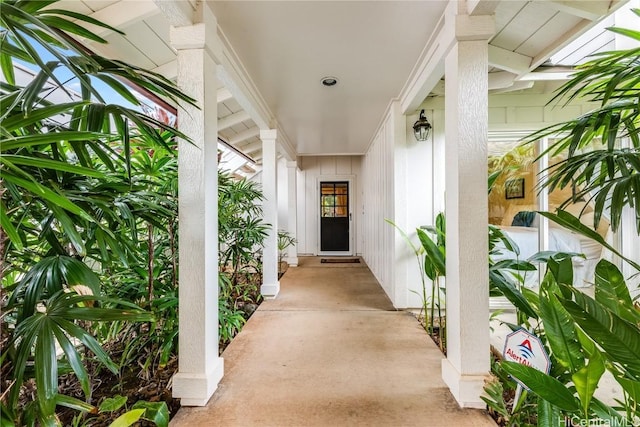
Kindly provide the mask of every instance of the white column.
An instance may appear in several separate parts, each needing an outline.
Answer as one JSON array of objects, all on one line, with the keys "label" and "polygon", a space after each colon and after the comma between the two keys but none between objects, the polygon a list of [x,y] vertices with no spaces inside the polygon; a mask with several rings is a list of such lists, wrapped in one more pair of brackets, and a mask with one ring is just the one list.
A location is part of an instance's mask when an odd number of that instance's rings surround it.
[{"label": "white column", "polygon": [[262,186],[265,199],[263,205],[263,214],[265,222],[271,225],[264,243],[263,256],[263,282],[261,288],[261,293],[265,299],[273,299],[278,295],[280,288],[278,277],[278,255],[277,234],[278,230],[277,213],[277,149],[276,144],[277,134],[277,130],[274,129],[260,130],[260,137],[263,147],[262,149],[263,153]]},{"label": "white column", "polygon": [[178,127],[192,142],[179,140],[178,150],[179,206],[179,259],[180,263],[179,290],[179,369],[173,380],[173,396],[181,399],[182,406],[202,406],[206,404],[223,375],[223,360],[218,355],[218,284],[217,267],[218,263],[217,194],[217,99],[216,64],[207,52],[209,47],[205,41],[207,35],[216,34],[217,23],[211,15],[206,22],[188,26],[171,28],[171,43],[178,53],[178,86],[187,94],[195,99],[199,108],[182,103],[178,110]]},{"label": "white column", "polygon": [[456,16],[456,41],[445,59],[445,144],[446,234],[447,266],[446,277],[447,357],[442,364],[442,376],[461,407],[485,408],[486,404],[480,399],[483,389],[483,382],[490,369],[488,258],[487,140],[488,134],[488,38],[490,34],[492,20],[481,19],[478,34],[474,25],[474,17]]},{"label": "white column", "polygon": [[[297,161],[287,161],[287,170],[288,174],[287,178],[288,192],[288,205],[287,226],[287,230],[290,236],[297,240]],[[288,247],[288,253],[287,262],[290,266],[294,267],[298,265],[297,244],[294,244]]]}]

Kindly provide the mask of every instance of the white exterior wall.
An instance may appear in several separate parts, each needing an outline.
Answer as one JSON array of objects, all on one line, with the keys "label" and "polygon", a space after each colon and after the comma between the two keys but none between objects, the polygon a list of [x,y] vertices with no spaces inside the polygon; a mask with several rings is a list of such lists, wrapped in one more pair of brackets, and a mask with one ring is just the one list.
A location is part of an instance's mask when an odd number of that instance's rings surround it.
[{"label": "white exterior wall", "polygon": [[[437,214],[444,211],[444,186],[446,165],[444,159],[444,98],[433,98],[421,105],[433,127],[430,141],[417,144],[413,136],[412,126],[418,115],[404,116],[406,127],[404,136],[394,133],[394,120],[390,111],[363,159],[362,176],[362,202],[359,206],[362,213],[361,249],[363,257],[389,297],[397,308],[420,308],[422,299],[416,292],[421,293],[421,278],[413,253],[402,237],[384,219],[390,218],[418,244],[415,228],[424,225],[432,225]],[[547,105],[551,94],[524,95],[518,94],[502,94],[489,96],[489,132],[503,135],[513,131],[515,140],[525,133],[583,114],[592,108],[588,103],[563,107]],[[628,257],[636,257],[640,243],[635,236],[629,234],[622,247]]]},{"label": "white exterior wall", "polygon": [[[393,220],[398,227],[405,232],[416,247],[420,247],[416,229],[423,226],[434,224],[433,205],[433,187],[438,184],[433,182],[433,164],[434,141],[431,134],[427,141],[418,142],[415,138],[412,126],[418,118],[418,114],[407,116],[401,115],[398,104],[397,109],[391,108],[394,131],[394,216]],[[394,229],[393,233],[395,262],[393,266],[394,306],[398,308],[415,308],[422,307],[423,290],[419,263],[413,250],[399,231]],[[431,295],[431,281],[425,278],[426,295]],[[433,111],[426,111],[427,119],[433,123]]]},{"label": "white exterior wall", "polygon": [[[422,282],[419,268],[414,252],[399,232],[384,219],[390,219],[409,236],[415,246],[420,247],[415,228],[434,224],[435,213],[444,210],[444,200],[440,200],[439,209],[434,208],[438,202],[434,199],[434,188],[443,185],[444,181],[433,181],[438,167],[443,170],[443,164],[434,165],[433,159],[434,153],[444,148],[443,142],[434,137],[444,132],[444,122],[433,115],[442,113],[426,110],[426,116],[436,129],[428,141],[420,142],[415,140],[412,127],[419,115],[402,116],[397,103],[392,103],[384,122],[363,160],[363,199],[365,204],[363,228],[363,257],[396,308],[417,308],[422,306]],[[431,283],[427,280],[427,293],[429,296]]]},{"label": "white exterior wall", "polygon": [[394,219],[394,157],[393,122],[392,115],[388,114],[383,124],[376,135],[363,160],[363,240],[362,255],[367,264],[391,300],[395,301],[397,292],[393,280],[395,257],[395,242],[394,238],[395,232],[392,226],[386,223],[385,219]]},{"label": "white exterior wall", "polygon": [[354,254],[361,254],[361,234],[360,230],[362,214],[361,162],[362,156],[305,156],[300,158],[297,180],[297,201],[298,205],[297,234],[298,243],[297,247],[298,255],[317,255],[319,250],[319,180],[339,180],[349,178],[353,180],[350,190],[352,221],[352,249]]}]

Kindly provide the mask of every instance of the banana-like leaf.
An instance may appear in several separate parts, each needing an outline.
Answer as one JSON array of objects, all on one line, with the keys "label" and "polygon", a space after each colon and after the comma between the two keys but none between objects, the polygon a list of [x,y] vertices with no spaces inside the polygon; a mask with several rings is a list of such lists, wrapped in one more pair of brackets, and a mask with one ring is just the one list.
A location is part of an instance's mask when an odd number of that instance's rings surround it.
[{"label": "banana-like leaf", "polygon": [[640,376],[640,329],[635,325],[629,323],[588,296],[573,288],[574,301],[568,300],[561,301],[565,308],[587,335],[601,346],[607,354],[609,359],[620,364],[628,372]]},{"label": "banana-like leaf", "polygon": [[640,323],[640,311],[634,307],[633,302],[623,276],[617,267],[609,261],[603,259],[598,262],[595,272],[595,300],[603,305],[617,315],[631,323]]},{"label": "banana-like leaf", "polygon": [[568,212],[560,210],[555,214],[548,212],[537,211],[540,214],[546,217],[560,225],[570,230],[596,241],[623,259],[635,268],[635,269],[640,270],[640,265],[632,260],[625,257],[605,240],[597,232],[581,223],[580,220]]},{"label": "banana-like leaf", "polygon": [[629,421],[616,410],[607,405],[596,398],[592,399],[591,409],[596,415],[598,418],[604,422],[608,422],[608,425],[613,426],[617,425],[620,426],[628,425],[632,425],[630,421]]},{"label": "banana-like leaf", "polygon": [[572,260],[563,254],[560,258],[555,257],[551,257],[547,262],[548,270],[553,276],[557,284],[573,285],[573,267]]},{"label": "banana-like leaf", "polygon": [[601,351],[597,347],[594,341],[588,336],[579,328],[575,328],[578,339],[587,358],[591,357],[595,353]]},{"label": "banana-like leaf", "polygon": [[446,261],[443,248],[437,246],[424,230],[418,228],[416,230],[422,246],[425,251],[425,270],[428,265],[431,275],[427,275],[431,280],[435,280],[437,277],[446,275]]},{"label": "banana-like leaf", "polygon": [[571,259],[575,257],[579,257],[586,258],[583,254],[572,252],[567,252],[545,251],[540,251],[528,258],[528,262],[543,262],[547,263],[551,258],[551,260],[560,261],[566,258]]},{"label": "banana-like leaf", "polygon": [[585,417],[588,417],[591,400],[601,378],[605,371],[604,361],[599,352],[595,352],[589,360],[588,364],[583,367],[572,375],[572,379],[581,402],[583,413]]},{"label": "banana-like leaf", "polygon": [[640,378],[636,378],[636,380],[629,379],[620,377],[615,377],[616,381],[621,385],[624,390],[629,396],[636,404],[640,404]]},{"label": "banana-like leaf", "polygon": [[[415,245],[411,240],[407,234],[396,224],[391,220],[385,218],[385,222],[391,225],[396,229],[411,248],[415,255],[418,256],[420,255],[420,248]],[[219,205],[224,203],[225,197],[224,198],[225,193],[223,190],[219,196]],[[224,189],[226,186],[223,185],[222,188]],[[220,188],[220,182],[219,185]]]},{"label": "banana-like leaf", "polygon": [[539,399],[537,403],[537,427],[555,427],[559,426],[564,425],[564,418],[561,414],[560,409],[549,402],[543,399]]},{"label": "banana-like leaf", "polygon": [[537,319],[538,315],[532,307],[526,297],[516,287],[512,282],[503,276],[501,272],[491,267],[489,273],[490,286],[495,288],[513,304],[516,308],[524,313],[530,318]]},{"label": "banana-like leaf", "polygon": [[496,269],[504,269],[520,271],[537,271],[537,269],[534,265],[527,261],[523,261],[510,259],[504,259],[506,260],[501,260],[495,263],[493,266]]},{"label": "banana-like leaf", "polygon": [[549,281],[549,275],[547,275],[543,281],[540,288],[540,317],[543,323],[547,338],[553,354],[558,362],[570,371],[570,373],[574,373],[582,369],[585,365],[584,355],[576,334],[573,319],[561,304],[556,295],[551,291]]},{"label": "banana-like leaf", "polygon": [[508,374],[516,378],[526,385],[533,393],[537,394],[540,398],[545,400],[557,407],[568,412],[578,412],[580,409],[580,404],[569,389],[562,383],[556,379],[533,368],[513,362],[503,361],[500,364]]}]

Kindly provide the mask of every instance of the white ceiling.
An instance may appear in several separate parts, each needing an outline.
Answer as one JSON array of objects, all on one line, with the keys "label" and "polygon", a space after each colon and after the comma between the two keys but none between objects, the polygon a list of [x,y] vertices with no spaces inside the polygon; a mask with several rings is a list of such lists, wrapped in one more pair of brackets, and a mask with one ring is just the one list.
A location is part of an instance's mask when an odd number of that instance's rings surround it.
[{"label": "white ceiling", "polygon": [[[364,153],[390,100],[398,95],[426,41],[445,8],[446,1],[409,2],[405,1],[361,2],[213,2],[212,7],[221,28],[238,54],[267,103],[299,154],[316,153]],[[320,79],[325,76],[336,76],[340,82],[334,87],[321,86]]]},{"label": "white ceiling", "polygon": [[[448,1],[444,0],[409,1],[208,1],[226,38],[242,63],[259,94],[298,155],[361,154],[365,152],[389,102],[399,96]],[[519,79],[545,62],[552,55],[627,0],[551,0],[539,1],[517,0],[478,0],[485,7],[495,6],[496,33],[490,41],[490,87],[504,91]],[[169,22],[156,5],[157,0],[64,0],[54,6],[84,13],[125,31],[126,36],[94,28],[109,41],[109,45],[90,45],[93,50],[161,73],[175,79],[176,68],[175,53],[169,42]],[[226,91],[218,90],[219,121],[233,124],[220,130],[219,136],[258,161],[262,157],[256,122],[242,114],[242,106]],[[320,78],[329,75],[339,78],[339,85],[329,88],[320,85]],[[588,43],[591,50],[596,41]]]}]

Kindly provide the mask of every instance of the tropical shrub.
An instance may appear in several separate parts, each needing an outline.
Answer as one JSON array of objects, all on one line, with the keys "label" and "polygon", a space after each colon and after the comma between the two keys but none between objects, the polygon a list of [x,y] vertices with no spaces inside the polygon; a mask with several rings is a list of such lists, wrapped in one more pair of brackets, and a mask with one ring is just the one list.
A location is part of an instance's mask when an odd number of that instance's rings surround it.
[{"label": "tropical shrub", "polygon": [[256,309],[261,300],[260,287],[262,280],[262,249],[269,225],[263,222],[261,202],[264,198],[258,184],[245,178],[237,179],[226,172],[218,172],[219,259],[219,324],[220,352],[226,347]]},{"label": "tropical shrub", "polygon": [[[532,328],[544,343],[552,361],[552,369],[549,375],[529,367],[511,362],[500,362],[495,369],[506,372],[526,385],[535,396],[537,408],[536,425],[639,425],[640,418],[640,308],[632,299],[624,278],[617,266],[606,260],[601,260],[596,267],[594,298],[573,287],[572,254],[540,254],[537,259],[546,259],[546,274],[537,293],[525,290],[512,301],[519,312],[519,325],[510,326]],[[560,90],[554,99],[584,98],[598,103],[599,107],[576,119],[548,127],[527,137],[530,142],[548,136],[563,135],[541,155],[567,153],[567,160],[549,169],[549,178],[540,184],[548,189],[571,187],[573,195],[562,206],[584,199],[594,206],[594,228],[587,227],[576,217],[561,210],[556,213],[539,213],[570,230],[595,240],[640,272],[640,265],[617,251],[594,230],[605,213],[610,217],[612,230],[618,230],[625,206],[635,209],[636,233],[640,236],[640,204],[638,200],[640,185],[640,141],[638,137],[639,110],[637,102],[640,48],[599,53],[588,62],[579,67],[578,72]],[[606,370],[623,389],[622,398],[612,408],[593,396]],[[495,384],[488,384],[487,389],[489,406],[500,412],[502,407]],[[610,28],[615,32],[640,40],[640,31],[626,29]],[[620,148],[617,143],[621,137],[629,139],[630,147]]]},{"label": "tropical shrub", "polygon": [[[80,36],[96,42],[105,42],[76,23],[81,22],[110,28],[86,16],[49,7],[54,1],[6,0],[0,8],[0,63],[5,83],[0,84],[1,179],[0,233],[2,268],[2,321],[3,423],[52,425],[60,423],[57,412],[59,405],[82,411],[95,411],[91,401],[93,388],[86,364],[92,358],[113,372],[119,374],[118,363],[101,346],[109,338],[152,336],[167,325],[158,309],[176,288],[176,262],[159,263],[157,258],[174,257],[176,200],[162,175],[174,163],[173,138],[182,135],[168,124],[134,107],[140,102],[119,79],[123,77],[170,101],[194,102],[162,76],[126,64],[88,53],[68,36]],[[64,104],[52,104],[48,99],[53,90],[66,91],[61,75],[69,76],[81,86],[81,93]],[[72,372],[79,382],[86,401],[58,393],[58,376]],[[36,69],[35,78],[23,87],[15,84],[14,60]],[[107,103],[94,83],[100,80],[134,106],[129,107]],[[36,400],[32,400],[23,392],[31,388]],[[158,166],[156,178],[148,166]],[[133,326],[125,321],[145,322]]]},{"label": "tropical shrub", "polygon": [[[396,229],[407,243],[413,252],[419,269],[421,282],[421,296],[422,306],[417,318],[421,319],[424,315],[424,326],[426,331],[437,341],[441,351],[446,352],[446,321],[442,311],[443,306],[442,302],[446,291],[442,281],[446,274],[445,227],[445,219],[443,214],[439,213],[436,218],[436,225],[417,228],[416,233],[420,242],[419,246],[413,242],[406,232],[389,219],[384,220]],[[429,295],[427,289],[427,277],[431,282],[431,289]],[[436,307],[438,314],[437,327],[435,313]],[[427,232],[435,235],[435,241]]]},{"label": "tropical shrub", "polygon": [[262,210],[261,203],[264,198],[258,184],[245,178],[236,179],[226,172],[220,172],[218,176],[219,259],[220,271],[229,276],[230,295],[233,301],[246,301],[257,302],[258,285],[261,281],[262,263],[262,247],[269,226],[262,221]]},{"label": "tropical shrub", "polygon": [[[578,66],[576,72],[569,81],[562,86],[550,102],[570,102],[575,99],[582,99],[596,103],[598,107],[577,118],[547,127],[526,137],[526,141],[533,142],[548,136],[553,137],[562,136],[540,155],[566,153],[568,159],[548,169],[548,178],[541,183],[542,188],[556,189],[568,187],[572,188],[572,196],[560,208],[583,199],[593,203],[594,209],[594,229],[598,227],[601,218],[606,213],[610,220],[612,231],[618,231],[623,206],[634,208],[636,221],[636,233],[640,234],[640,132],[640,105],[638,101],[638,77],[640,73],[640,47],[628,49],[595,53],[590,60]],[[609,31],[640,41],[640,30],[611,27]],[[618,141],[622,138],[628,139],[629,147],[620,147]],[[640,8],[631,10],[640,18]]]},{"label": "tropical shrub", "polygon": [[[625,282],[616,266],[605,260],[600,261],[596,269],[595,298],[591,298],[572,286],[573,268],[570,255],[556,254],[547,259],[547,271],[538,293],[532,292],[525,297],[529,304],[528,308],[534,308],[536,317],[529,319],[528,325],[534,325],[533,332],[543,341],[551,359],[552,370],[548,375],[527,366],[505,361],[499,363],[499,369],[520,380],[537,396],[537,425],[562,425],[567,418],[575,422],[602,422],[611,425],[631,425],[640,416],[637,393],[640,382],[640,357],[640,310],[634,305]],[[618,407],[610,407],[593,396],[606,369],[622,387],[624,399]],[[490,406],[494,406],[496,401],[495,391],[487,386],[487,392],[491,397]],[[514,330],[521,325],[513,325]]]},{"label": "tropical shrub", "polygon": [[278,248],[278,271],[279,275],[283,274],[282,267],[286,253],[285,250],[293,245],[297,244],[297,240],[288,232],[283,230],[278,230],[277,240]]}]

